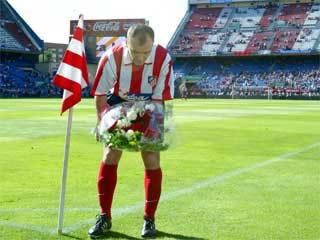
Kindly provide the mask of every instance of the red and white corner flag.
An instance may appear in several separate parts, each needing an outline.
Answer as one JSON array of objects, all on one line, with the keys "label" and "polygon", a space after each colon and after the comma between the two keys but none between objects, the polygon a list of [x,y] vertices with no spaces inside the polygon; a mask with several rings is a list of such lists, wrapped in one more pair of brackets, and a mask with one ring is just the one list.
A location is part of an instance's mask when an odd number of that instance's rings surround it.
[{"label": "red and white corner flag", "polygon": [[81,97],[82,89],[89,85],[87,64],[83,39],[83,15],[80,14],[78,24],[74,31],[73,36],[69,44],[62,61],[55,76],[52,83],[56,86],[64,89],[61,108],[61,114],[76,104],[81,101]]},{"label": "red and white corner flag", "polygon": [[62,171],[60,196],[58,216],[58,225],[57,230],[60,235],[62,233],[64,214],[64,207],[66,187],[67,174],[69,154],[71,130],[72,124],[73,106],[81,101],[82,88],[87,87],[89,83],[88,78],[88,73],[83,38],[83,15],[80,15],[77,27],[74,31],[73,36],[66,51],[63,59],[53,80],[53,84],[58,87],[63,88],[64,90],[61,108],[61,114],[67,110],[68,110],[68,119],[65,142],[64,151],[63,167]]}]

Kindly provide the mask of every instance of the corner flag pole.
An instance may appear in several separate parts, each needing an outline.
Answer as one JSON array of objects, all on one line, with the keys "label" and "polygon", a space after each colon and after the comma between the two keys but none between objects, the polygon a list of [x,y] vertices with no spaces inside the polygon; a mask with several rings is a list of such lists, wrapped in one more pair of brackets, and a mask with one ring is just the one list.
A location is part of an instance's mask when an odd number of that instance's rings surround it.
[{"label": "corner flag pole", "polygon": [[88,70],[86,59],[83,37],[84,33],[84,22],[83,15],[80,14],[78,23],[74,31],[61,63],[53,80],[53,84],[57,87],[64,89],[61,108],[61,115],[68,109],[68,118],[65,141],[63,166],[61,182],[61,186],[58,217],[58,226],[57,230],[59,234],[62,234],[64,211],[64,207],[66,187],[69,153],[72,121],[73,109],[72,107],[81,101],[82,89],[89,85]]},{"label": "corner flag pole", "polygon": [[58,234],[62,234],[63,223],[64,217],[64,209],[65,197],[66,187],[67,175],[68,165],[69,155],[70,141],[72,124],[73,108],[70,108],[68,112],[68,117],[66,133],[64,151],[64,156],[62,173],[61,182],[60,200],[59,204],[58,225]]}]

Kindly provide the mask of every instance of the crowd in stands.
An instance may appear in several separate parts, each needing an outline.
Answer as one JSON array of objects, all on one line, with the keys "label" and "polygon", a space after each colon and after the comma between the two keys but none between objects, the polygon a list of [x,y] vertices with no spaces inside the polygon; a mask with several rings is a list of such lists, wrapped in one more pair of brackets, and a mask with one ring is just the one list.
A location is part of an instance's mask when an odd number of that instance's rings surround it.
[{"label": "crowd in stands", "polygon": [[[52,85],[53,76],[49,74],[42,73],[38,71],[33,68],[20,68],[15,66],[15,64],[0,64],[0,97],[56,97],[61,97],[62,93],[62,90]],[[83,90],[83,96],[89,96],[89,88]]]},{"label": "crowd in stands", "polygon": [[[244,71],[236,74],[231,74],[226,71],[217,73],[215,72],[203,72],[199,81],[186,87],[188,97],[189,96],[210,96],[233,95],[231,94],[242,96],[267,96],[269,90],[273,95],[282,96],[307,96],[305,97],[315,96],[320,97],[320,69],[317,70],[295,71],[285,72],[287,71],[274,71],[268,72],[264,71],[258,72],[248,72]],[[176,76],[178,82],[181,84],[181,80],[184,76],[180,74]]]},{"label": "crowd in stands", "polygon": [[[190,72],[186,73],[180,72],[177,68],[176,79],[177,96],[181,95],[181,89],[183,89],[184,94],[190,97],[195,96],[212,96],[231,95],[233,94],[241,96],[266,96],[271,89],[272,94],[280,96],[284,95],[289,96],[320,96],[320,68],[307,69],[303,70],[292,71],[278,69],[273,71],[265,70],[260,66],[260,71],[236,71],[232,72],[229,67],[221,67],[220,70],[212,71],[203,71],[200,65],[193,68]],[[29,69],[23,70],[12,65],[6,64],[0,64],[0,97],[61,97],[62,90],[53,86],[52,83],[53,76],[49,74],[45,74],[33,69]],[[184,79],[187,74],[196,74],[200,76],[199,80],[187,85]],[[88,97],[90,88],[86,88],[83,92],[83,96]]]},{"label": "crowd in stands", "polygon": [[50,85],[50,78],[47,74],[43,74],[33,69],[23,70],[10,64],[0,64],[0,96],[5,97],[46,97],[50,95],[55,95],[55,92]]},{"label": "crowd in stands", "polygon": [[298,57],[286,56],[276,57],[241,57],[207,58],[205,59],[195,58],[188,61],[180,59],[176,60],[175,67],[177,92],[181,92],[183,88],[188,96],[224,96],[233,94],[244,96],[260,96],[267,95],[270,90],[274,95],[303,96],[315,96],[320,97],[320,60],[319,56],[302,56]]}]

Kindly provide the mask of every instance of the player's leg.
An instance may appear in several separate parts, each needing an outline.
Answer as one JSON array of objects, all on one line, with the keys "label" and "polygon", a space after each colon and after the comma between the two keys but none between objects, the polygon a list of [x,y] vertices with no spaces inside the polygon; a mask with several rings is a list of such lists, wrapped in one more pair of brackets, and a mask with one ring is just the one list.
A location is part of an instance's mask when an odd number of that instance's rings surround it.
[{"label": "player's leg", "polygon": [[106,148],[103,154],[103,157],[100,166],[97,183],[98,195],[99,202],[100,208],[100,214],[95,225],[89,230],[89,236],[92,238],[97,238],[102,236],[112,227],[111,220],[111,209],[114,191],[116,186],[117,180],[117,172],[118,164],[120,160],[122,153],[121,151],[112,149]]},{"label": "player's leg", "polygon": [[144,181],[145,193],[145,201],[144,218],[144,222],[141,235],[144,237],[156,237],[155,218],[155,213],[157,208],[161,193],[162,177],[162,171],[160,167],[160,152],[149,152],[143,151],[141,154],[144,162],[145,168],[145,177]]},{"label": "player's leg", "polygon": [[122,155],[122,151],[106,148],[103,154],[103,158],[101,162],[98,176],[98,180],[97,185],[99,197],[99,202],[101,214],[106,214],[109,219],[111,219],[111,208],[113,196],[117,181],[117,172],[118,164]]}]

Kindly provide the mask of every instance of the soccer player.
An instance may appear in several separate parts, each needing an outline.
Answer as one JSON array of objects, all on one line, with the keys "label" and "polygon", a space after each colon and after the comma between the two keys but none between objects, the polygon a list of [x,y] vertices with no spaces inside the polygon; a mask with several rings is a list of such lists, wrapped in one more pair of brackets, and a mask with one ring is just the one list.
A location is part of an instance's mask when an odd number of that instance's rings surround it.
[{"label": "soccer player", "polygon": [[185,100],[187,100],[188,90],[186,86],[186,80],[184,80],[180,85],[179,87],[180,97]]},{"label": "soccer player", "polygon": [[[97,113],[97,125],[100,122],[104,112],[108,111],[108,107],[124,101],[132,101],[151,100],[164,105],[164,101],[173,99],[174,91],[174,81],[171,58],[165,48],[159,45],[154,44],[154,32],[152,28],[143,24],[139,24],[131,26],[127,33],[127,37],[126,44],[115,46],[101,57],[98,67],[91,94],[95,96],[95,100]],[[122,154],[121,150],[106,147],[103,154],[98,175],[98,180],[97,184],[98,192],[98,198],[101,211],[96,223],[89,231],[88,233],[91,238],[98,238],[103,236],[111,229],[112,223],[111,209],[113,196],[117,181],[117,172],[118,164]],[[145,193],[144,220],[141,235],[143,237],[156,237],[155,218],[155,214],[161,194],[162,176],[162,171],[160,167],[160,152],[142,151],[141,154],[145,169],[144,183]]]}]

